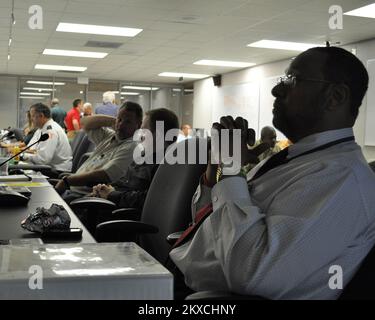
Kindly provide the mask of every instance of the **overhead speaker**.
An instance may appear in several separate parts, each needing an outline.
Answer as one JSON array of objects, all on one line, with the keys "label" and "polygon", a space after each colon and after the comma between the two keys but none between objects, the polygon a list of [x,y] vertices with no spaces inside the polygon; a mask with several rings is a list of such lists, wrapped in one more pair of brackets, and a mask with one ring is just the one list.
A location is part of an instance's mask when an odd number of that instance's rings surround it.
[{"label": "overhead speaker", "polygon": [[220,75],[215,75],[217,76],[213,76],[213,79],[214,85],[219,87],[220,85],[221,87],[221,80],[222,76]]}]

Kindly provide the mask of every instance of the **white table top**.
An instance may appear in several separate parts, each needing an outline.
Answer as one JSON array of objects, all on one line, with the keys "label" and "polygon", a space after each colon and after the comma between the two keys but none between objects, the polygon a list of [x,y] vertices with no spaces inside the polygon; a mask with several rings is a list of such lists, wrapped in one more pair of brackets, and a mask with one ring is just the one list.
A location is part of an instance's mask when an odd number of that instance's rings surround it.
[{"label": "white table top", "polygon": [[[76,244],[24,245],[0,245],[0,299],[173,299],[173,275],[157,261],[135,243],[107,243],[96,244],[82,243]],[[39,267],[42,271],[43,289],[39,290],[31,290],[29,284],[31,278]],[[38,267],[31,271],[30,266]]]}]

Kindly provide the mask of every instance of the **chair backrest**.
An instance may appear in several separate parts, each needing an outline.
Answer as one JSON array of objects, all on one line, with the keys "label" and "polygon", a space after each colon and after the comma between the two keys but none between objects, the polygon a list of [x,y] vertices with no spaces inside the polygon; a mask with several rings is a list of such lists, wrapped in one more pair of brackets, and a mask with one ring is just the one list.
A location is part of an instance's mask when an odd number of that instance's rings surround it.
[{"label": "chair backrest", "polygon": [[368,254],[362,263],[360,267],[348,284],[345,287],[342,294],[340,295],[339,300],[375,300],[375,245]]},{"label": "chair backrest", "polygon": [[[206,164],[199,164],[199,140],[203,146],[206,140],[192,138],[181,142],[174,146],[180,150],[185,150],[184,160],[186,164],[174,164],[162,163],[156,172],[147,194],[142,212],[141,221],[158,227],[159,232],[155,234],[149,234],[140,236],[139,243],[143,248],[161,263],[165,263],[171,248],[165,239],[169,234],[186,229],[192,219],[191,212],[191,203],[192,197],[199,183],[199,178],[205,170],[207,165],[207,150],[202,150],[201,156]],[[188,164],[188,156],[191,162],[196,164]],[[173,151],[169,151],[166,156],[171,155]]]},{"label": "chair backrest", "polygon": [[16,140],[19,141],[23,141],[24,137],[24,133],[22,129],[18,128],[11,128],[10,131],[12,131],[14,133],[15,137]]},{"label": "chair backrest", "polygon": [[[82,155],[83,155],[91,149],[91,151],[94,147],[94,145],[89,139],[85,132],[78,131],[77,135],[79,134],[83,136],[81,136],[77,146],[75,146],[75,150],[72,150],[73,154],[72,167],[72,173],[76,172],[79,167],[81,163],[81,159]],[[78,137],[76,136],[74,140]]]},{"label": "chair backrest", "polygon": [[370,162],[368,163],[371,169],[375,172],[375,161]]},{"label": "chair backrest", "polygon": [[83,138],[86,134],[84,130],[81,130],[77,132],[74,138],[71,142],[72,153],[74,154],[77,149]]}]

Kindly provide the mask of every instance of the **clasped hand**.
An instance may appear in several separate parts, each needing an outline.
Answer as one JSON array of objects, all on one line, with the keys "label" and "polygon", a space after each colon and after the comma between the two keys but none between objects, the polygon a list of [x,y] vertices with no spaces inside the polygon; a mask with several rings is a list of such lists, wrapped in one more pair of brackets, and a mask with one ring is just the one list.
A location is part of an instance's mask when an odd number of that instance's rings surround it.
[{"label": "clasped hand", "polygon": [[[255,141],[255,131],[248,127],[248,121],[242,117],[238,117],[234,120],[232,116],[225,116],[220,118],[220,123],[216,122],[214,123],[212,128],[215,129],[219,139],[219,150],[210,150],[210,161],[207,167],[206,174],[206,179],[210,185],[214,185],[216,182],[216,173],[219,165],[228,165],[222,161],[224,161],[225,157],[232,156],[233,161],[238,160],[237,164],[231,164],[242,167],[248,164],[255,164],[259,162],[258,156],[268,149],[270,147],[268,143],[263,143],[252,149],[249,149],[249,145],[253,145]],[[223,145],[222,140],[225,135],[222,134],[224,130],[229,130],[229,139],[223,142],[228,144],[225,149],[230,152],[227,156],[223,154]],[[234,134],[235,129],[240,130],[240,136]],[[235,150],[235,144],[240,146],[240,149]],[[238,137],[241,141],[233,141]],[[234,154],[238,151],[241,153],[239,154]]]},{"label": "clasped hand", "polygon": [[93,187],[92,195],[91,193],[90,196],[99,197],[105,199],[107,199],[110,193],[114,191],[115,189],[110,185],[103,184],[99,184]]}]

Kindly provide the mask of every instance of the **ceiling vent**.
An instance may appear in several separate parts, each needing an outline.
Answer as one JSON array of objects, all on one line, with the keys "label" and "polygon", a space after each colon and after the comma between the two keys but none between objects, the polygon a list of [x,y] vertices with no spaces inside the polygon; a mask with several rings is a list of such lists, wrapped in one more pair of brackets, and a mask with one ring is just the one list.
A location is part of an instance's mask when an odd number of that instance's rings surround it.
[{"label": "ceiling vent", "polygon": [[116,49],[123,45],[123,43],[113,42],[94,41],[89,41],[83,46],[87,47],[104,48],[109,48]]},{"label": "ceiling vent", "polygon": [[79,74],[83,72],[79,71],[72,71],[60,70],[56,72],[61,73],[66,73],[75,74]]},{"label": "ceiling vent", "polygon": [[203,18],[199,16],[195,16],[191,15],[192,16],[181,16],[169,19],[163,20],[163,21],[171,23],[188,24],[192,24],[203,25],[209,23],[203,19]]}]

